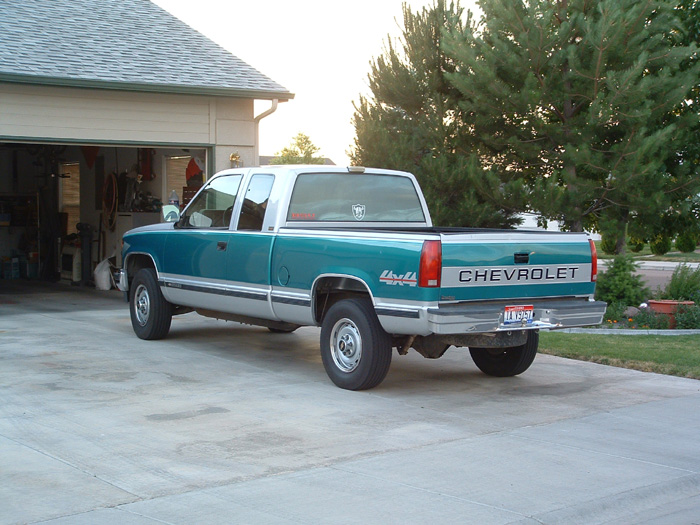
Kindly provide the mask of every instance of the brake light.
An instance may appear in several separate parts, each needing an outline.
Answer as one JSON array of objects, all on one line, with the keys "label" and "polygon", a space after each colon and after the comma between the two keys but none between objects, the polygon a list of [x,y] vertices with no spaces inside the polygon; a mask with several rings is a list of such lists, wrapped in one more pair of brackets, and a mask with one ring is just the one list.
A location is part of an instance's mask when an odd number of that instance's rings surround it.
[{"label": "brake light", "polygon": [[589,241],[591,252],[591,282],[597,282],[597,262],[598,264],[597,250],[595,244],[593,240],[589,239]]},{"label": "brake light", "polygon": [[441,281],[442,259],[441,241],[437,240],[428,240],[423,243],[420,260],[419,275],[419,287],[440,287]]}]

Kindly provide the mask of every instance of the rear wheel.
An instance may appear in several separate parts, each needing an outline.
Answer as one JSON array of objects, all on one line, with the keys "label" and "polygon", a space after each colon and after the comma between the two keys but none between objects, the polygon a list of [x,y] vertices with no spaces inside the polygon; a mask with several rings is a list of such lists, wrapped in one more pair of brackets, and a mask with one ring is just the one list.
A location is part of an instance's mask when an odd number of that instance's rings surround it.
[{"label": "rear wheel", "polygon": [[155,270],[151,268],[144,268],[137,273],[131,286],[130,311],[133,330],[139,338],[149,340],[163,339],[168,333],[171,323],[173,311],[171,303],[167,302],[161,292],[157,282]]},{"label": "rear wheel", "polygon": [[373,388],[382,382],[388,372],[392,354],[392,339],[383,329],[378,319],[371,302],[367,299],[345,299],[333,305],[329,310],[323,321],[321,333],[321,355],[325,369],[330,379],[339,387],[350,390],[363,390]]},{"label": "rear wheel", "polygon": [[530,366],[534,360],[537,353],[539,337],[539,333],[532,329],[528,334],[527,340],[525,344],[520,346],[501,348],[470,348],[470,353],[474,362],[481,371],[488,375],[500,377],[508,377],[517,375],[526,371]]}]

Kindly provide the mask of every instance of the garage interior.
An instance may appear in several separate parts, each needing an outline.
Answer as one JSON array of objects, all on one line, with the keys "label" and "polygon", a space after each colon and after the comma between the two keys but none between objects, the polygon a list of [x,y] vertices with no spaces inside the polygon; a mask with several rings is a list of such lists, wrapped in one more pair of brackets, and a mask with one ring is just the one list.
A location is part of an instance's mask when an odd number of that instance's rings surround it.
[{"label": "garage interior", "polygon": [[101,261],[109,260],[102,266],[101,279],[109,278],[104,268],[120,266],[121,237],[128,229],[162,221],[161,205],[176,197],[183,207],[201,185],[206,176],[211,148],[192,147],[125,146],[82,144],[0,142],[0,276],[4,279],[22,280],[63,281],[78,285],[94,286],[94,270]]},{"label": "garage interior", "polygon": [[[98,286],[96,269],[107,260],[119,267],[122,234],[131,228],[161,221],[161,205],[176,197],[182,207],[205,178],[226,167],[258,165],[259,121],[276,111],[278,103],[294,99],[294,94],[156,4],[141,0],[34,0],[30,2],[0,2],[0,32],[11,36],[0,45],[0,274],[0,292],[49,281]],[[256,115],[255,101],[271,104],[269,108]],[[47,20],[61,20],[59,24],[47,24]]]}]

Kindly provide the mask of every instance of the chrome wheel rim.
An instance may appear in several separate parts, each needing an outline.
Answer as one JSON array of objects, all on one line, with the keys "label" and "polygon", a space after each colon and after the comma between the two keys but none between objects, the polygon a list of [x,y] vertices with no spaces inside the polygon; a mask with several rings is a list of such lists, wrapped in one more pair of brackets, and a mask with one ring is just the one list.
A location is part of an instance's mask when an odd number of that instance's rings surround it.
[{"label": "chrome wheel rim", "polygon": [[346,317],[337,321],[332,330],[330,344],[332,358],[337,368],[344,373],[349,373],[355,370],[359,365],[362,354],[362,339],[359,330],[354,322]]},{"label": "chrome wheel rim", "polygon": [[141,326],[145,326],[148,321],[150,312],[150,299],[147,288],[143,285],[139,285],[135,292],[134,310],[138,324]]}]

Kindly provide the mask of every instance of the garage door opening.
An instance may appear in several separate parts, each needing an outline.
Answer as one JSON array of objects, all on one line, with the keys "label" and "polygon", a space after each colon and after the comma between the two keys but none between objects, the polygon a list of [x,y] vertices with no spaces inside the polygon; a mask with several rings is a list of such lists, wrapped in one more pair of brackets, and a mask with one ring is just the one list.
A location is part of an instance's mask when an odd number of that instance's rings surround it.
[{"label": "garage door opening", "polygon": [[34,144],[0,141],[0,279],[54,281],[62,279],[81,284],[91,284],[93,269],[101,261],[109,257],[118,266],[123,233],[135,227],[162,221],[161,207],[174,191],[182,207],[206,178],[211,149],[202,147],[134,146],[109,146],[62,144]]}]

